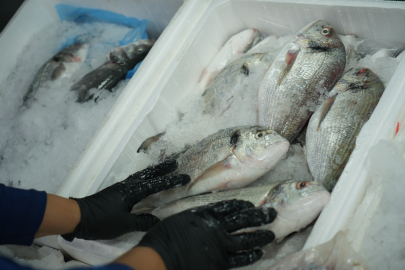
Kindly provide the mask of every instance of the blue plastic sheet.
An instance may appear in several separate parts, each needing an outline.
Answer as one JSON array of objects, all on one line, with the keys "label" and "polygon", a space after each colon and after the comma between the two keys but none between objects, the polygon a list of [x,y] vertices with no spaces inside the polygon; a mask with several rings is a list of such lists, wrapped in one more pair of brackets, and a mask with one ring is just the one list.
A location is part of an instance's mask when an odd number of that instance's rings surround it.
[{"label": "blue plastic sheet", "polygon": [[[124,16],[124,15],[105,10],[85,8],[78,7],[62,4],[57,4],[55,8],[62,22],[63,21],[72,21],[78,23],[105,22],[110,23],[121,24],[132,28],[119,42],[119,46],[127,45],[127,44],[135,42],[140,39],[149,39],[146,30],[147,20],[139,20],[135,18],[131,17]],[[62,46],[63,48],[78,42],[83,42],[84,36],[77,36],[68,39]],[[140,62],[136,67],[127,74],[126,79],[130,79],[139,67]]]}]

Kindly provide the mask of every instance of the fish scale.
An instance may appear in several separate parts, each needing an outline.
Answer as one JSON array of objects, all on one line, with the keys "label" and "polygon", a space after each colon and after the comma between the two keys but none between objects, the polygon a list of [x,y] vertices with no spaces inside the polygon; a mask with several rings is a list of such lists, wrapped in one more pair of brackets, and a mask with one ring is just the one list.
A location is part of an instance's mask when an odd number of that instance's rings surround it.
[{"label": "fish scale", "polygon": [[[371,70],[362,68],[357,68],[348,70],[330,93],[330,96],[313,115],[308,125],[306,136],[306,148],[308,165],[315,181],[323,183],[328,190],[331,191],[342,172],[351,154],[355,147],[356,139],[363,125],[368,121],[384,90],[383,84],[379,78]],[[363,69],[367,71],[366,77],[360,77],[356,74]],[[333,100],[331,107],[327,104]]]},{"label": "fish scale", "polygon": [[[323,21],[318,21],[309,25],[301,31],[291,43],[285,46],[276,58],[266,74],[260,86],[258,97],[259,107],[259,124],[270,127],[291,142],[305,124],[319,102],[322,93],[329,91],[333,86],[343,71],[345,64],[345,49],[343,44],[337,35],[327,22]],[[326,27],[331,33],[330,39],[323,37],[318,33]]]}]

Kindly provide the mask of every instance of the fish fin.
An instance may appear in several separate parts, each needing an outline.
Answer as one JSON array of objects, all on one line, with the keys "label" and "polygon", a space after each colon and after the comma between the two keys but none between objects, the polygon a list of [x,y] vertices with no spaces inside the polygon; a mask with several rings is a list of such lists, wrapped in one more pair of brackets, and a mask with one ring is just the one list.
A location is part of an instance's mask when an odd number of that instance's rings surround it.
[{"label": "fish fin", "polygon": [[54,80],[60,77],[65,73],[66,69],[65,65],[62,63],[60,63],[55,69],[52,74],[51,79],[52,80]]},{"label": "fish fin", "polygon": [[150,137],[143,141],[143,142],[139,148],[138,147],[137,153],[142,152],[147,152],[147,151],[151,145],[159,140],[165,133],[166,132],[163,132],[156,135]]},{"label": "fish fin", "polygon": [[321,114],[320,117],[319,122],[317,128],[318,129],[319,129],[321,124],[330,110],[337,96],[337,94],[330,96],[327,98],[325,100],[322,104],[320,108],[319,109]]},{"label": "fish fin", "polygon": [[291,68],[296,59],[297,56],[300,50],[292,49],[291,49],[287,51],[285,59],[286,65],[280,72],[279,80],[278,81],[278,85],[280,85],[282,81],[287,74]]},{"label": "fish fin", "polygon": [[[190,185],[188,189],[190,190],[196,183],[201,181],[202,180],[212,177],[212,176],[220,174],[230,168],[230,166],[226,160],[226,159],[219,162],[218,162],[210,167],[201,174],[201,176],[194,181],[193,185]],[[216,188],[212,188],[214,189],[210,189],[210,191],[218,189]],[[228,183],[225,183],[225,187],[226,185]],[[219,185],[217,186],[223,186],[221,185],[223,184]]]}]

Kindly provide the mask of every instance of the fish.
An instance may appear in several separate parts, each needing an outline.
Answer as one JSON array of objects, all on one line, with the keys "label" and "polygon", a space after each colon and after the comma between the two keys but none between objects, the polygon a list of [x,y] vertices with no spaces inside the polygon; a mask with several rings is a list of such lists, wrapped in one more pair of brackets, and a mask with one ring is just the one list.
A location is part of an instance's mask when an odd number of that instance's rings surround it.
[{"label": "fish", "polygon": [[139,148],[138,147],[137,153],[144,152],[146,153],[150,146],[157,141],[164,135],[165,135],[165,132],[161,132],[163,133],[160,133],[151,137],[150,137],[144,141],[143,142]]},{"label": "fish", "polygon": [[259,85],[251,80],[250,77],[254,76],[254,80],[258,80],[262,79],[265,73],[271,64],[274,58],[275,54],[257,53],[258,54],[246,55],[232,62],[225,67],[205,90],[202,96],[204,101],[205,107],[204,113],[215,115],[222,115],[231,105],[234,99],[234,96],[243,96],[245,92],[252,91],[257,93]]},{"label": "fish", "polygon": [[79,64],[85,60],[87,54],[88,46],[86,43],[76,43],[65,48],[60,51],[56,54],[43,65],[37,72],[32,82],[29,87],[27,92],[23,98],[23,104],[28,104],[28,102],[33,100],[39,88],[45,86],[46,83],[52,81],[56,81],[57,79],[69,76],[72,72],[80,66]]},{"label": "fish", "polygon": [[246,186],[273,168],[285,155],[289,147],[288,141],[275,132],[266,127],[258,126],[238,126],[220,130],[193,145],[187,147],[181,151],[168,157],[177,161],[178,167],[172,174],[185,174],[189,175],[191,179],[190,183],[185,186],[157,193],[148,197],[134,206],[133,211],[136,212],[154,208],[165,203],[189,196],[211,191],[218,190],[234,189]]},{"label": "fish", "polygon": [[357,137],[363,125],[367,122],[378,103],[384,91],[384,87],[383,83],[377,75],[368,68],[360,67],[356,67],[348,70],[337,83],[330,93],[328,97],[310,119],[307,130],[306,137],[306,153],[308,165],[311,173],[315,181],[322,183],[331,192],[349,159],[350,156],[355,147]]},{"label": "fish", "polygon": [[318,20],[302,29],[291,42],[284,47],[277,56],[268,70],[260,86],[258,96],[259,125],[268,126],[291,142],[296,137],[300,130],[309,119],[319,102],[321,95],[330,91],[344,70],[346,61],[345,48],[342,42],[331,25],[327,22],[323,20]]},{"label": "fish", "polygon": [[277,218],[270,224],[259,227],[251,228],[248,230],[270,230],[275,233],[276,239],[280,239],[309,225],[320,213],[330,198],[330,194],[320,183],[313,181],[307,181],[300,179],[293,179],[276,182],[268,185],[249,187],[206,194],[193,196],[165,204],[154,209],[151,213],[160,219],[163,219],[188,209],[226,200],[240,200],[249,201],[253,203],[255,207],[261,207],[264,209],[271,207],[275,209],[277,213]]},{"label": "fish", "polygon": [[223,68],[236,56],[247,52],[251,48],[257,44],[262,38],[262,36],[258,30],[254,29],[247,29],[231,37],[224,45],[211,62],[205,69],[202,74],[198,83],[197,87],[203,90],[207,87]]},{"label": "fish", "polygon": [[[256,54],[246,55],[232,62],[225,67],[205,90],[202,95],[204,109],[203,113],[220,116],[230,108],[235,100],[239,98],[248,99],[256,95],[245,94],[248,92],[257,92],[259,84],[254,81],[258,79],[261,79],[275,57],[275,53],[258,53]],[[147,152],[150,146],[160,139],[165,133],[165,132],[147,138],[138,149],[138,152]]]},{"label": "fish", "polygon": [[111,51],[107,57],[107,61],[103,65],[87,74],[81,79],[73,85],[72,84],[71,91],[76,91],[78,95],[77,102],[82,103],[91,99],[92,97],[89,90],[93,88],[110,90],[117,85],[119,81],[123,80],[128,72],[135,67],[135,65],[144,59],[152,47],[155,42],[145,39],[130,44],[119,47]]}]

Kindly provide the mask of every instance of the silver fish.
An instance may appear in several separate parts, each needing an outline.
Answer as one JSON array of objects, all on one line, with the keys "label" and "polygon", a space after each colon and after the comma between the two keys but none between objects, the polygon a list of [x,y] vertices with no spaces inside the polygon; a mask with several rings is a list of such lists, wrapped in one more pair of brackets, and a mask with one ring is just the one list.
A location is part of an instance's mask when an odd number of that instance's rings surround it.
[{"label": "silver fish", "polygon": [[186,174],[190,176],[191,180],[189,184],[185,186],[158,193],[150,196],[135,206],[134,210],[139,211],[150,208],[154,208],[165,203],[189,196],[199,194],[210,191],[232,189],[243,187],[249,184],[264,174],[276,165],[278,161],[282,159],[286,153],[289,147],[289,142],[275,132],[265,127],[257,126],[239,126],[218,131],[199,142],[172,156],[178,161],[178,167],[174,174]]},{"label": "silver fish", "polygon": [[258,97],[259,99],[259,124],[270,127],[291,142],[299,131],[306,123],[318,104],[321,94],[329,91],[333,86],[343,71],[345,66],[345,49],[343,44],[332,27],[326,21],[320,20],[310,24],[299,32],[293,41],[282,49],[267,72],[260,86]]},{"label": "silver fish", "polygon": [[277,217],[273,223],[253,229],[265,229],[272,230],[275,234],[277,238],[282,238],[293,232],[297,231],[305,227],[313,221],[320,213],[325,205],[329,200],[330,196],[329,192],[319,183],[313,181],[295,180],[290,180],[286,181],[282,181],[267,185],[230,190],[213,193],[194,196],[178,200],[161,206],[150,213],[162,219],[188,209],[225,200],[230,200],[235,199],[249,201],[253,203],[255,207],[273,207],[277,212]]},{"label": "silver fish", "polygon": [[232,62],[225,67],[205,90],[202,96],[203,96],[206,107],[204,112],[215,115],[221,115],[230,107],[234,99],[234,96],[242,96],[245,91],[252,91],[257,92],[259,85],[254,83],[249,80],[249,77],[254,76],[255,79],[262,79],[265,73],[274,59],[275,54],[257,53],[258,54],[246,55]]},{"label": "silver fish", "polygon": [[[270,53],[258,53],[244,56],[232,62],[226,66],[206,89],[202,95],[205,105],[204,114],[221,115],[232,106],[233,101],[238,98],[250,98],[245,93],[250,91],[257,92],[259,84],[252,80],[261,79],[273,60],[276,54],[274,52]],[[163,136],[164,132],[148,138],[142,143],[137,152],[147,152],[149,147]]]},{"label": "silver fish", "polygon": [[118,84],[118,82],[125,78],[126,74],[135,67],[135,65],[144,59],[150,50],[154,42],[149,40],[138,40],[137,42],[119,47],[110,52],[109,56],[107,57],[108,61],[95,70],[87,74],[79,81],[74,84],[70,89],[78,92],[77,102],[82,103],[92,98],[88,91],[93,88],[110,90]]},{"label": "silver fish", "polygon": [[33,99],[36,93],[39,88],[44,86],[46,82],[53,81],[59,78],[63,77],[67,75],[67,69],[71,72],[79,66],[76,64],[83,62],[85,58],[87,53],[88,45],[84,44],[77,43],[69,46],[60,51],[44,64],[38,71],[35,76],[33,81],[29,87],[28,91],[23,98],[24,104]]},{"label": "silver fish", "polygon": [[350,69],[345,73],[332,90],[329,97],[326,99],[312,117],[307,128],[306,139],[307,162],[315,181],[322,183],[331,192],[341,174],[355,146],[356,139],[363,125],[367,122],[384,91],[384,85],[377,75],[367,68],[363,68],[359,67]]},{"label": "silver fish", "polygon": [[204,70],[198,83],[197,88],[201,89],[205,89],[225,66],[230,62],[233,57],[240,54],[245,53],[251,48],[261,41],[263,37],[259,31],[255,29],[247,29],[243,31],[238,33],[233,36],[227,41],[208,66]]}]

